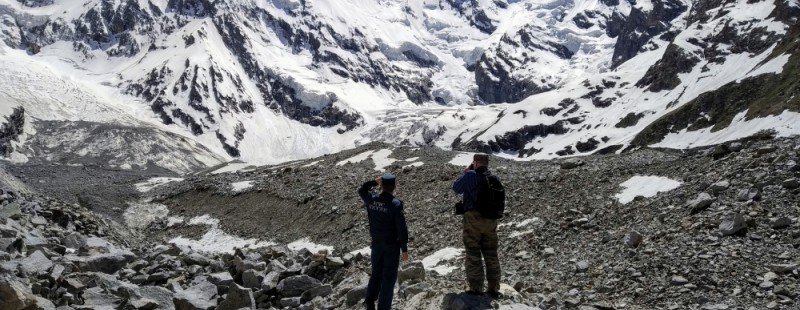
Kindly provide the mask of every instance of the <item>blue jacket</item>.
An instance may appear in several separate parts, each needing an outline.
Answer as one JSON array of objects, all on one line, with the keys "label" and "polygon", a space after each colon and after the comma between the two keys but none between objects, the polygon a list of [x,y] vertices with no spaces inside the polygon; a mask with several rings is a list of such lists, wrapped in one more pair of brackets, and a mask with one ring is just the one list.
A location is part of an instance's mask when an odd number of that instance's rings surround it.
[{"label": "blue jacket", "polygon": [[467,171],[453,183],[453,190],[458,194],[462,194],[463,196],[464,210],[467,211],[475,209],[474,203],[477,199],[478,186],[480,181],[483,176],[481,175],[489,175],[490,173],[486,167],[479,167],[479,169]]},{"label": "blue jacket", "polygon": [[362,199],[368,215],[370,230],[370,235],[373,242],[385,242],[389,244],[398,244],[404,253],[408,251],[407,247],[409,236],[406,222],[403,211],[403,202],[395,198],[392,194],[384,193],[374,195],[370,193],[371,189],[379,184],[375,181],[370,181],[363,184],[358,191],[359,195]]}]

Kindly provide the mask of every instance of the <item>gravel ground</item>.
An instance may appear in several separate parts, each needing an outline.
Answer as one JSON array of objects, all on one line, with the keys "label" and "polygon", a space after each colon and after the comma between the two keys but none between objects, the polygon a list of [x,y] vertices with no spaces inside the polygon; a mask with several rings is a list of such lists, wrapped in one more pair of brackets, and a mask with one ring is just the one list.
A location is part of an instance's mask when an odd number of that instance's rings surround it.
[{"label": "gravel ground", "polygon": [[[504,269],[504,282],[521,293],[519,301],[530,305],[587,306],[623,309],[732,309],[797,308],[800,292],[798,262],[800,242],[798,190],[800,138],[769,140],[746,140],[715,147],[679,151],[643,149],[620,155],[592,156],[577,159],[519,162],[493,158],[492,169],[504,182],[509,193],[508,214],[501,222],[501,259]],[[452,182],[461,172],[462,167],[448,163],[458,154],[431,148],[396,148],[377,143],[333,155],[272,167],[222,174],[204,173],[158,187],[142,196],[123,183],[119,192],[131,195],[108,199],[118,202],[144,198],[167,207],[170,215],[189,219],[208,214],[219,221],[223,231],[242,237],[285,243],[308,237],[313,242],[335,247],[335,254],[361,249],[368,244],[367,224],[356,190],[361,183],[379,175],[375,162],[383,166],[385,154],[397,160],[384,169],[398,174],[400,199],[405,201],[407,218],[414,239],[411,243],[412,259],[421,259],[447,247],[460,248],[460,218],[452,214],[452,206],[459,198],[449,190]],[[638,197],[624,205],[614,196],[624,190],[620,185],[636,176],[658,176],[681,182],[679,187],[651,197]],[[199,237],[208,227],[183,223],[168,225],[165,217],[140,232],[143,240],[168,240],[178,235]],[[430,281],[440,293],[463,290],[463,271],[457,269],[448,275],[431,277]],[[341,165],[337,164],[369,150],[375,158]],[[253,187],[234,192],[232,183],[252,181]],[[460,260],[448,261],[448,265],[460,268]],[[128,178],[140,183],[142,175]],[[777,266],[796,266],[788,271]],[[401,305],[420,304],[402,300]],[[422,166],[407,166],[422,161]]]}]

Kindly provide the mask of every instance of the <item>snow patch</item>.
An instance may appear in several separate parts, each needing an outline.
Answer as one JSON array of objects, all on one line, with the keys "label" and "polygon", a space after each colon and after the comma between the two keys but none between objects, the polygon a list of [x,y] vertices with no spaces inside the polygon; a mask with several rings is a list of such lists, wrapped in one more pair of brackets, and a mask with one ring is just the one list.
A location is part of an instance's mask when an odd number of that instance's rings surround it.
[{"label": "snow patch", "polygon": [[254,170],[255,167],[251,164],[247,163],[236,162],[238,163],[229,163],[222,167],[212,172],[212,174],[219,174],[233,172],[248,172]]},{"label": "snow patch", "polygon": [[123,215],[126,225],[133,228],[142,229],[147,228],[151,223],[168,215],[169,211],[167,207],[162,204],[142,202],[128,202],[129,207],[125,211]]},{"label": "snow patch", "polygon": [[510,234],[509,238],[516,238],[525,235],[533,233],[534,231],[533,229],[529,229],[529,230],[520,231],[516,231]]},{"label": "snow patch", "polygon": [[184,180],[183,178],[165,177],[156,177],[148,180],[144,182],[136,183],[135,186],[138,191],[143,193],[148,192],[157,187],[173,182],[179,182]]},{"label": "snow patch", "polygon": [[529,306],[530,305],[520,304],[511,304],[507,305],[501,305],[498,310],[537,310],[541,309],[541,308]]},{"label": "snow patch", "polygon": [[246,181],[243,181],[231,183],[231,187],[234,192],[238,193],[249,189],[253,187],[254,183],[254,181],[250,180]]},{"label": "snow patch", "polygon": [[473,159],[474,153],[459,153],[450,161],[448,162],[452,165],[458,166],[461,167],[465,167],[469,165],[473,162]]},{"label": "snow patch", "polygon": [[185,220],[184,217],[178,216],[167,217],[167,227],[171,227],[184,223]]},{"label": "snow patch", "polygon": [[760,66],[756,68],[749,72],[746,76],[741,79],[737,80],[737,83],[740,83],[743,79],[769,73],[780,74],[783,70],[784,67],[788,62],[791,55],[787,54],[783,54],[772,59]]},{"label": "snow patch", "polygon": [[323,250],[329,253],[333,252],[334,247],[325,245],[317,244],[310,241],[310,238],[302,238],[286,245],[291,251],[299,251],[303,249],[306,249],[313,253],[318,253]]},{"label": "snow patch", "polygon": [[375,165],[374,169],[378,171],[383,171],[385,167],[391,165],[398,160],[393,158],[388,157],[392,154],[392,150],[386,149],[383,149],[375,151],[366,151],[344,160],[337,163],[336,166],[342,166],[349,163],[353,164],[362,162],[368,159],[372,159]]},{"label": "snow patch", "polygon": [[410,164],[402,166],[405,168],[410,167],[419,167],[424,165],[424,162],[420,162],[422,161],[418,162],[414,162]]},{"label": "snow patch", "polygon": [[746,120],[746,116],[747,110],[738,114],[728,127],[714,132],[711,131],[711,127],[694,131],[689,131],[685,129],[677,133],[670,133],[660,142],[650,146],[654,147],[677,148],[688,148],[712,145],[738,139],[745,138],[766,130],[774,130],[778,137],[787,137],[796,135],[800,135],[800,113],[788,111],[785,111],[779,115],[776,115]]},{"label": "snow patch", "polygon": [[670,191],[678,187],[682,184],[681,182],[664,177],[656,176],[643,176],[637,175],[619,185],[624,188],[623,191],[615,195],[621,204],[626,204],[634,200],[636,196],[651,197],[656,196],[658,193]]},{"label": "snow patch", "polygon": [[363,256],[370,256],[371,254],[371,247],[367,246],[367,247],[349,252],[349,254],[354,255],[360,254]]},{"label": "snow patch", "polygon": [[427,257],[423,258],[422,263],[426,270],[432,270],[436,272],[441,275],[447,275],[458,267],[442,263],[444,262],[453,260],[463,255],[464,250],[459,248],[448,247],[437,251]]},{"label": "snow patch", "polygon": [[189,225],[206,225],[210,226],[209,230],[198,240],[189,239],[181,236],[172,239],[169,242],[177,246],[183,250],[210,253],[233,253],[235,248],[243,248],[248,247],[252,248],[265,247],[275,245],[275,243],[256,239],[245,239],[225,233],[219,226],[219,220],[212,217],[206,214],[189,220]]},{"label": "snow patch", "polygon": [[366,151],[349,158],[344,160],[337,163],[336,166],[342,166],[346,164],[351,163],[353,164],[362,162],[368,159],[374,152],[375,151],[369,150],[371,151]]},{"label": "snow patch", "polygon": [[306,168],[309,167],[315,166],[322,162],[324,160],[317,160],[319,161],[314,161],[310,163],[303,165],[302,167]]},{"label": "snow patch", "polygon": [[498,225],[498,228],[508,227],[517,228],[521,228],[529,225],[540,220],[538,217],[533,217],[535,218],[526,219],[522,221],[516,222],[514,222],[502,223]]}]

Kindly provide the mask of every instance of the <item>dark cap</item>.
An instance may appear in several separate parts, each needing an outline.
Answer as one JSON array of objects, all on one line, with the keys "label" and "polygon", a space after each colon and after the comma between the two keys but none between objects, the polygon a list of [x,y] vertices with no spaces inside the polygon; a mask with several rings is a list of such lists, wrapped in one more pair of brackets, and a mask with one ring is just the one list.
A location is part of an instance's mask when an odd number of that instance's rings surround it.
[{"label": "dark cap", "polygon": [[473,161],[483,164],[488,164],[489,162],[489,155],[487,154],[477,153],[479,154],[474,154],[473,159]]},{"label": "dark cap", "polygon": [[386,173],[382,176],[381,180],[383,185],[394,186],[396,183],[396,176],[390,173]]}]

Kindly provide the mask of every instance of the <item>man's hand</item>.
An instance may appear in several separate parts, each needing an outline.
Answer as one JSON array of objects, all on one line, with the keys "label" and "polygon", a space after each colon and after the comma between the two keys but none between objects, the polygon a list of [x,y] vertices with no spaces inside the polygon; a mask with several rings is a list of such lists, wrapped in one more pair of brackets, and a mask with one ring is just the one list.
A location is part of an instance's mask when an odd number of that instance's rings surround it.
[{"label": "man's hand", "polygon": [[405,264],[406,263],[409,261],[409,256],[408,252],[403,252],[402,255],[402,260]]},{"label": "man's hand", "polygon": [[464,170],[465,173],[469,171],[475,170],[474,169],[474,162],[472,163],[466,168]]}]

